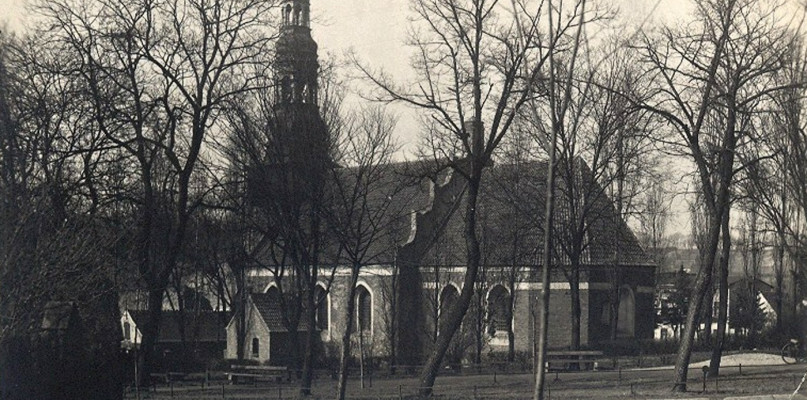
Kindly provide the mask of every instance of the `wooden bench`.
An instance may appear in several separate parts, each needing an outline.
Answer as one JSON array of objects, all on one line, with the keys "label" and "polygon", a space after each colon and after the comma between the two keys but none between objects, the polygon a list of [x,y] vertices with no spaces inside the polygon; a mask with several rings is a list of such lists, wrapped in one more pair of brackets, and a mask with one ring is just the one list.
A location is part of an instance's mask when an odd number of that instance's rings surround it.
[{"label": "wooden bench", "polygon": [[291,380],[290,372],[287,367],[271,366],[236,365],[235,365],[231,365],[231,370],[226,373],[228,380],[231,384],[242,382],[255,382],[262,379],[273,380],[280,383],[285,376],[289,380]]},{"label": "wooden bench", "polygon": [[585,369],[590,370],[594,369],[595,364],[599,358],[603,358],[603,353],[600,351],[594,351],[579,350],[575,351],[548,351],[546,355],[546,369],[570,369],[571,366],[576,365],[582,365]]},{"label": "wooden bench", "polygon": [[152,381],[159,381],[166,384],[184,379],[186,375],[185,373],[177,372],[166,372],[162,373],[151,373],[149,374]]}]

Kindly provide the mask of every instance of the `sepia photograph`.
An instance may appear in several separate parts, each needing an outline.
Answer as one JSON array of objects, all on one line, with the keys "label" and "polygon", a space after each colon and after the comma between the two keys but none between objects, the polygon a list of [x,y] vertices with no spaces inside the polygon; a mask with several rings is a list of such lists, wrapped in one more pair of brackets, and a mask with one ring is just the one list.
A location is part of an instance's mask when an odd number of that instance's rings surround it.
[{"label": "sepia photograph", "polygon": [[415,400],[684,399],[807,400],[807,0],[0,0],[0,400],[191,400],[304,399]]}]

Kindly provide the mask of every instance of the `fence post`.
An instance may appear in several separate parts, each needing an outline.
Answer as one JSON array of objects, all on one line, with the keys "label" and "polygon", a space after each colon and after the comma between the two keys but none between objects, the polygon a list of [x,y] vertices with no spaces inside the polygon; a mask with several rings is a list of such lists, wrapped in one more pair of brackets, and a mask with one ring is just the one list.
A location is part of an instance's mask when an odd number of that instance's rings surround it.
[{"label": "fence post", "polygon": [[402,394],[402,386],[400,383],[398,386],[399,400],[402,400],[403,399]]},{"label": "fence post", "polygon": [[618,386],[621,386],[622,372],[621,365],[618,369]]},{"label": "fence post", "polygon": [[703,393],[707,392],[706,391],[707,383],[707,377],[709,370],[709,366],[704,365],[702,368],[703,378]]},{"label": "fence post", "polygon": [[224,383],[222,383],[221,386],[221,395],[222,399],[225,399],[225,392]]},{"label": "fence post", "polygon": [[280,385],[278,388],[278,399],[282,400],[283,398],[282,392],[282,388]]},{"label": "fence post", "polygon": [[739,367],[739,374],[742,375],[742,365],[740,362]]}]

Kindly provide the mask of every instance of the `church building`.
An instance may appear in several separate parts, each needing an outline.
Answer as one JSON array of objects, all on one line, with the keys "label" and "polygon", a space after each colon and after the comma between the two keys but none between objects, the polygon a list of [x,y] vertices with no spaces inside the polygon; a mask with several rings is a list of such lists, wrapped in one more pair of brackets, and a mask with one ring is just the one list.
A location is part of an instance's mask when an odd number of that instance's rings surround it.
[{"label": "church building", "polygon": [[[399,365],[420,365],[430,352],[442,312],[459,297],[465,269],[465,246],[462,211],[466,186],[465,179],[440,162],[432,160],[391,164],[384,174],[384,185],[390,185],[393,210],[379,228],[386,230],[371,250],[372,259],[362,266],[356,294],[356,307],[352,329],[366,356],[381,359],[393,359]],[[531,355],[536,335],[540,296],[542,225],[545,194],[546,164],[541,162],[510,164],[505,160],[498,160],[485,169],[479,200],[478,220],[483,252],[480,278],[468,319],[476,315],[482,326],[481,334],[469,320],[456,335],[483,338],[484,354],[513,351]],[[611,310],[618,310],[616,333],[623,340],[653,339],[655,266],[604,194],[595,200],[594,211],[585,217],[586,241],[579,269],[580,332],[581,345],[595,348],[610,341]],[[283,22],[276,50],[276,115],[283,143],[277,150],[291,179],[307,188],[282,194],[291,198],[315,191],[323,173],[310,160],[325,160],[328,147],[327,129],[317,109],[317,46],[311,35],[309,0],[285,0],[280,7]],[[280,363],[287,355],[284,343],[288,329],[280,317],[278,288],[275,277],[265,268],[254,267],[247,274],[252,290],[247,299],[247,327],[244,356],[261,362]],[[345,310],[350,282],[350,268],[336,260],[320,260],[322,267],[315,295],[317,299],[316,326],[298,325],[298,331],[318,330],[324,352],[337,348],[345,325]],[[571,267],[564,257],[558,256],[551,270],[549,348],[562,348],[570,346],[572,288],[565,273]],[[226,358],[237,358],[236,318],[228,324]],[[460,337],[454,357],[461,362],[474,344]],[[560,200],[555,230],[562,228],[564,211]],[[530,184],[514,189],[514,177]]]}]

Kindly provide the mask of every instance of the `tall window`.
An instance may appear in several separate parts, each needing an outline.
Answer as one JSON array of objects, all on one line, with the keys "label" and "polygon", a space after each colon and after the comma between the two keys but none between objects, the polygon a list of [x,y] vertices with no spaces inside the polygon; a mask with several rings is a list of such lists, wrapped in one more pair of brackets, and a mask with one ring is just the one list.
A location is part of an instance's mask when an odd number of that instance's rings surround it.
[{"label": "tall window", "polygon": [[372,331],[372,296],[366,287],[360,285],[357,288],[356,294],[357,314],[356,313],[357,321],[357,327],[364,331]]},{"label": "tall window", "polygon": [[502,285],[496,285],[488,292],[488,333],[495,337],[497,334],[506,333],[509,327],[511,320],[511,316],[509,304],[509,293]]},{"label": "tall window", "polygon": [[635,299],[633,291],[630,287],[623,285],[619,291],[619,300],[618,315],[617,334],[621,337],[635,337]]},{"label": "tall window", "polygon": [[456,287],[452,285],[448,285],[441,291],[439,302],[440,302],[439,317],[441,320],[446,314],[456,302],[459,297],[459,293]]},{"label": "tall window", "polygon": [[283,22],[286,26],[290,23],[291,17],[291,13],[292,9],[291,5],[287,4],[283,11]]},{"label": "tall window", "polygon": [[324,331],[328,330],[329,326],[328,309],[328,301],[327,294],[325,290],[321,285],[317,285],[314,292],[315,296],[315,301],[317,302],[316,323],[317,329]]},{"label": "tall window", "polygon": [[301,8],[299,4],[295,4],[294,8],[293,23],[295,25],[300,25],[300,22]]},{"label": "tall window", "polygon": [[252,353],[252,357],[255,358],[259,358],[260,352],[260,342],[258,338],[253,338],[252,341],[252,348],[251,346]]},{"label": "tall window", "polygon": [[131,326],[129,322],[124,322],[123,328],[124,332],[124,339],[128,341],[132,340],[131,339]]}]

